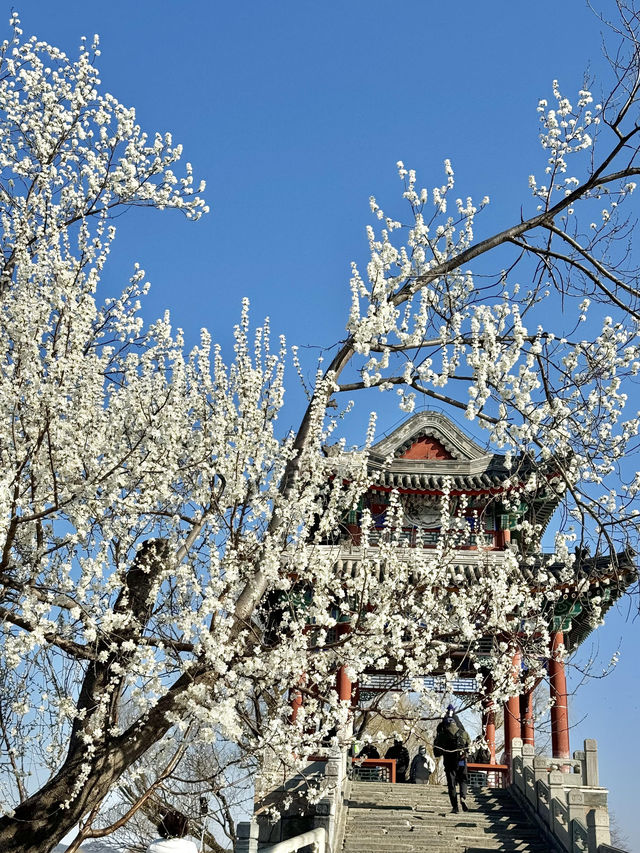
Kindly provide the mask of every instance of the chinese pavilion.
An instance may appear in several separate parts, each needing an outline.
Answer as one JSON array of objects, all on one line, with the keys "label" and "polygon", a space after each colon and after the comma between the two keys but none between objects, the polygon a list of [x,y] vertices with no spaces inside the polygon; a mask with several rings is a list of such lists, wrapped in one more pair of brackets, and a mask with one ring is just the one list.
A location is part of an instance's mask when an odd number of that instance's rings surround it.
[{"label": "chinese pavilion", "polygon": [[[415,414],[370,449],[369,465],[377,477],[358,509],[350,512],[337,536],[343,572],[349,573],[366,550],[369,558],[385,531],[384,523],[391,490],[399,492],[403,513],[401,537],[404,545],[434,549],[441,535],[440,506],[446,481],[452,512],[465,515],[465,532],[457,541],[454,559],[460,586],[472,584],[506,558],[507,551],[518,555],[517,565],[524,582],[534,587],[543,555],[532,555],[523,533],[523,520],[535,525],[541,537],[561,499],[561,482],[554,473],[553,460],[545,466],[524,455],[508,466],[506,457],[481,448],[447,417],[436,411],[423,411]],[[608,609],[637,577],[632,553],[590,556],[584,551],[576,554],[570,573],[560,562],[545,566],[549,586],[557,593],[551,598],[547,614],[551,638],[547,666],[550,695],[553,757],[570,758],[567,689],[564,658],[557,653],[562,648],[569,654],[575,651]],[[397,671],[367,671],[357,685],[350,682],[344,666],[337,673],[338,698],[363,706],[375,693],[410,689]],[[534,744],[533,686],[504,705],[504,743],[508,755],[512,738],[522,738],[525,744]],[[468,694],[478,690],[477,671],[461,653],[454,681],[448,680],[446,689]],[[491,763],[496,764],[495,710],[487,699],[483,709],[483,730],[491,755]],[[363,542],[360,513],[367,507],[375,525]],[[517,653],[513,660],[513,678],[522,679],[526,664]],[[444,690],[445,678],[436,672],[426,686]],[[486,637],[486,660],[491,656],[493,637]],[[533,474],[537,484],[530,488]]]}]

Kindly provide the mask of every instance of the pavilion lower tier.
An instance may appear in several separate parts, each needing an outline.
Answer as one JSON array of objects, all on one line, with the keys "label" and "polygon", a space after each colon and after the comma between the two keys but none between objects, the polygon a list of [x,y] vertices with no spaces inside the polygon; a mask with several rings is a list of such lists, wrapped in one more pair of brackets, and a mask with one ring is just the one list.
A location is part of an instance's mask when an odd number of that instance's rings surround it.
[{"label": "pavilion lower tier", "polygon": [[[563,631],[553,631],[547,668],[551,707],[552,755],[556,758],[570,758],[569,727],[567,689],[565,662],[558,653],[564,645]],[[397,672],[370,671],[364,674],[359,682],[351,682],[346,673],[346,668],[342,665],[336,675],[336,687],[340,701],[349,701],[354,709],[367,705],[378,693],[399,692],[410,693],[416,679],[410,679]],[[538,684],[507,700],[503,705],[505,750],[507,762],[510,757],[511,743],[514,738],[521,738],[525,744],[535,745],[535,732],[533,702],[533,693]],[[438,673],[422,678],[424,688],[437,692],[471,696],[479,691],[478,679],[474,674],[462,672],[453,677]],[[482,697],[482,724],[483,734],[491,755],[491,763],[496,764],[496,708],[490,698]],[[519,652],[513,659],[513,680],[520,678],[521,660]]]}]

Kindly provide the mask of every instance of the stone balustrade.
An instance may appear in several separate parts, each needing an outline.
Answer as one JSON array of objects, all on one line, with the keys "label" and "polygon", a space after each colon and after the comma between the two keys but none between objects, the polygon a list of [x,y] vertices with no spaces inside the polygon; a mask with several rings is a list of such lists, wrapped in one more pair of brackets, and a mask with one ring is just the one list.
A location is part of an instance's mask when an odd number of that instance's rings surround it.
[{"label": "stone balustrade", "polygon": [[599,785],[597,750],[597,741],[589,739],[584,741],[584,749],[573,753],[573,759],[561,759],[535,755],[533,746],[525,744],[518,737],[512,740],[511,767],[511,791],[527,808],[549,840],[567,853],[610,853],[615,850],[610,844],[608,805],[608,791]]},{"label": "stone balustrade", "polygon": [[[262,796],[252,820],[238,824],[238,837],[235,847],[235,853],[257,853],[258,849],[269,851],[272,844],[275,850],[285,850],[280,845],[284,840],[293,843],[286,846],[286,850],[296,850],[295,844],[299,839],[301,847],[308,848],[309,842],[305,840],[311,831],[322,830],[327,845],[321,849],[329,853],[336,853],[344,832],[350,784],[347,774],[347,750],[338,748],[328,754],[326,760],[315,760],[310,763],[306,771],[295,775]],[[270,821],[270,813],[275,808],[281,817],[275,826],[285,833],[285,839],[272,838],[273,825]],[[314,805],[304,798],[309,786],[321,788],[324,794]]]}]

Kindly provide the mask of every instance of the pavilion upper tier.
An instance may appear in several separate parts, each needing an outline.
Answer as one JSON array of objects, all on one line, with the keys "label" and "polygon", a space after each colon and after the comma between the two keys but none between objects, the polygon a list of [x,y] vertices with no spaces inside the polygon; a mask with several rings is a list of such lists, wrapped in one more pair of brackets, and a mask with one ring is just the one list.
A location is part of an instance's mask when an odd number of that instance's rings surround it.
[{"label": "pavilion upper tier", "polygon": [[[538,461],[530,454],[514,455],[508,465],[506,456],[483,449],[442,413],[433,411],[417,412],[371,448],[368,462],[375,481],[356,509],[349,511],[339,532],[324,544],[340,549],[336,557],[342,564],[345,575],[353,574],[364,557],[370,563],[381,540],[391,538],[399,547],[433,549],[445,534],[454,553],[447,553],[451,568],[450,588],[459,588],[479,582],[484,575],[493,573],[509,551],[518,555],[517,569],[526,585],[557,590],[561,596],[549,612],[557,628],[564,630],[566,647],[573,651],[596,625],[595,610],[602,616],[636,578],[635,555],[628,550],[618,554],[590,556],[586,550],[576,553],[574,562],[569,566],[541,552],[540,544],[545,530],[564,493],[564,486],[556,460]],[[387,515],[391,490],[400,494],[401,520],[390,529]],[[449,520],[446,531],[442,529],[442,497],[445,491],[449,494]],[[361,518],[367,509],[372,519],[364,537]],[[420,555],[408,549],[405,557],[410,561]],[[384,574],[384,560],[377,569]]]},{"label": "pavilion upper tier", "polygon": [[359,529],[363,509],[371,513],[374,527],[367,544],[375,545],[377,535],[384,535],[390,492],[397,491],[400,495],[403,514],[401,537],[411,544],[432,547],[440,538],[442,496],[446,490],[450,500],[449,508],[452,518],[466,521],[467,536],[457,547],[502,550],[519,539],[524,520],[534,526],[540,539],[561,497],[563,485],[552,460],[540,464],[529,454],[516,455],[508,462],[507,457],[482,448],[443,414],[435,411],[422,411],[411,416],[400,426],[372,447],[368,455],[368,465],[374,482],[358,508],[349,513],[344,526],[355,544],[359,544]]}]

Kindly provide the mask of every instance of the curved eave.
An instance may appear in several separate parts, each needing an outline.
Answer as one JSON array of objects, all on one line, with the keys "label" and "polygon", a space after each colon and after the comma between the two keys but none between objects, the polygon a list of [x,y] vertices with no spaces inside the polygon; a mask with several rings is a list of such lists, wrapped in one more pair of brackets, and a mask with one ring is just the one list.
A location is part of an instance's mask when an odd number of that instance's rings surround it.
[{"label": "curved eave", "polygon": [[611,581],[608,587],[610,591],[608,599],[601,601],[598,613],[588,600],[584,602],[583,608],[580,614],[572,619],[571,627],[565,634],[565,646],[570,654],[576,651],[579,647],[601,623],[605,615],[638,579],[637,572],[634,570]]}]

